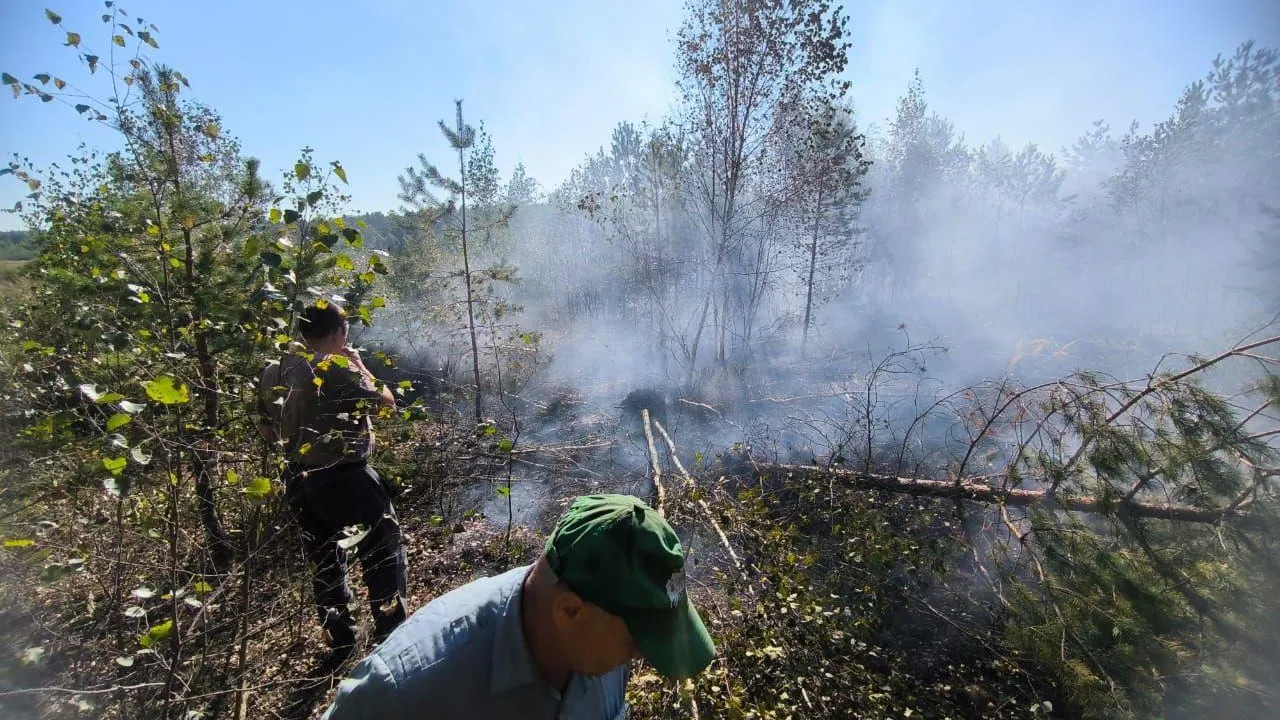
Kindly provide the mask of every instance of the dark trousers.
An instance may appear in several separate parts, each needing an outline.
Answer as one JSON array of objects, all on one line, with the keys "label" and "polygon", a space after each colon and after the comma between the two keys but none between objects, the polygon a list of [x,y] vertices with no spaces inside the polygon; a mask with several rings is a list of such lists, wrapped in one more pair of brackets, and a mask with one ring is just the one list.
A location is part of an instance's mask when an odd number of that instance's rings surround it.
[{"label": "dark trousers", "polygon": [[378,642],[406,618],[407,611],[406,563],[398,521],[388,490],[374,469],[361,462],[320,470],[293,468],[286,472],[286,498],[300,526],[305,553],[312,567],[314,599],[320,622],[335,649],[349,647],[355,644],[356,624],[349,607],[353,598],[347,575],[346,550],[338,544],[357,526],[368,533],[355,545],[368,593],[373,619],[373,639]]}]

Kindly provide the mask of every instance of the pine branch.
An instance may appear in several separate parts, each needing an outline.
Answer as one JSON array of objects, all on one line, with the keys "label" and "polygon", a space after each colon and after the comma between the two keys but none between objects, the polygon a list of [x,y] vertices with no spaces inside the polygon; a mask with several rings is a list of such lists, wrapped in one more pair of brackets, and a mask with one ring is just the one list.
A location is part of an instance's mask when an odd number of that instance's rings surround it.
[{"label": "pine branch", "polygon": [[465,150],[471,147],[474,142],[475,136],[474,129],[468,125],[461,126],[460,132],[450,127],[443,120],[439,121],[439,127],[454,150]]},{"label": "pine branch", "polygon": [[[1268,338],[1232,348],[1212,358],[1202,361],[1182,372],[1151,383],[1141,391],[1136,393],[1108,416],[1103,423],[1110,426],[1114,421],[1134,407],[1145,398],[1169,385],[1173,384],[1204,371],[1229,358],[1244,355],[1253,349],[1280,342],[1280,336],[1273,336]],[[1091,446],[1090,440],[1086,439],[1067,462],[1065,468],[1068,473],[1073,469],[1076,463]]]}]

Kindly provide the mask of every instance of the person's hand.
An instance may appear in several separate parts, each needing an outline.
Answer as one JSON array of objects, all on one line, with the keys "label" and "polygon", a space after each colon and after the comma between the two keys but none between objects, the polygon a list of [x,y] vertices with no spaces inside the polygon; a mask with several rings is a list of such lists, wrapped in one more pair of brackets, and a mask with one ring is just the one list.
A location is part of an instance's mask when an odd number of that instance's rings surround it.
[{"label": "person's hand", "polygon": [[381,383],[364,365],[357,350],[352,346],[348,345],[343,347],[342,352],[350,361],[357,371],[364,377],[371,387],[381,392],[380,403],[387,407],[395,407],[395,399],[389,387],[385,383]]},{"label": "person's hand", "polygon": [[348,345],[343,347],[342,354],[350,360],[361,373],[365,374],[369,374],[363,363],[358,351],[352,346]]}]

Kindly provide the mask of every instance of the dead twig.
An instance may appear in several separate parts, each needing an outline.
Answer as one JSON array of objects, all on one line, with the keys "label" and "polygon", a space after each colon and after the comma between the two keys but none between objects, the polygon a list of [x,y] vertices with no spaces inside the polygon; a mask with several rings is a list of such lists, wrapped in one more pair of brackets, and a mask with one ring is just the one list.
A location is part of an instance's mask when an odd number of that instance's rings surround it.
[{"label": "dead twig", "polygon": [[657,454],[650,422],[649,410],[646,408],[641,411],[644,432],[647,442],[652,471],[652,475],[657,495],[656,508],[660,516],[665,517],[665,489],[661,480],[661,468],[659,458]]},{"label": "dead twig", "polygon": [[[728,553],[736,568],[741,569],[741,562],[728,539],[727,535],[713,514],[705,500],[698,498],[696,502],[706,515]],[[679,459],[676,447],[668,434],[659,421],[654,420],[653,424],[664,439],[668,446],[671,457],[676,467],[686,481],[687,487],[690,491],[696,489],[696,484]],[[650,435],[650,447],[652,451],[652,439]],[[646,430],[647,428],[647,409],[646,412]]]}]

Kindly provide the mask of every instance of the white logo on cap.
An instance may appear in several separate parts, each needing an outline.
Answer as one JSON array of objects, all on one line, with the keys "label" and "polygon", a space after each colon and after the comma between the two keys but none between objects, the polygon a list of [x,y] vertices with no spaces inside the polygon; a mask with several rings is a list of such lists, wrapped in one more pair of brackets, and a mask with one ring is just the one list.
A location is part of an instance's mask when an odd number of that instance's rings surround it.
[{"label": "white logo on cap", "polygon": [[670,577],[666,585],[666,591],[670,601],[673,606],[678,604],[685,592],[685,576],[682,568],[675,571]]}]

